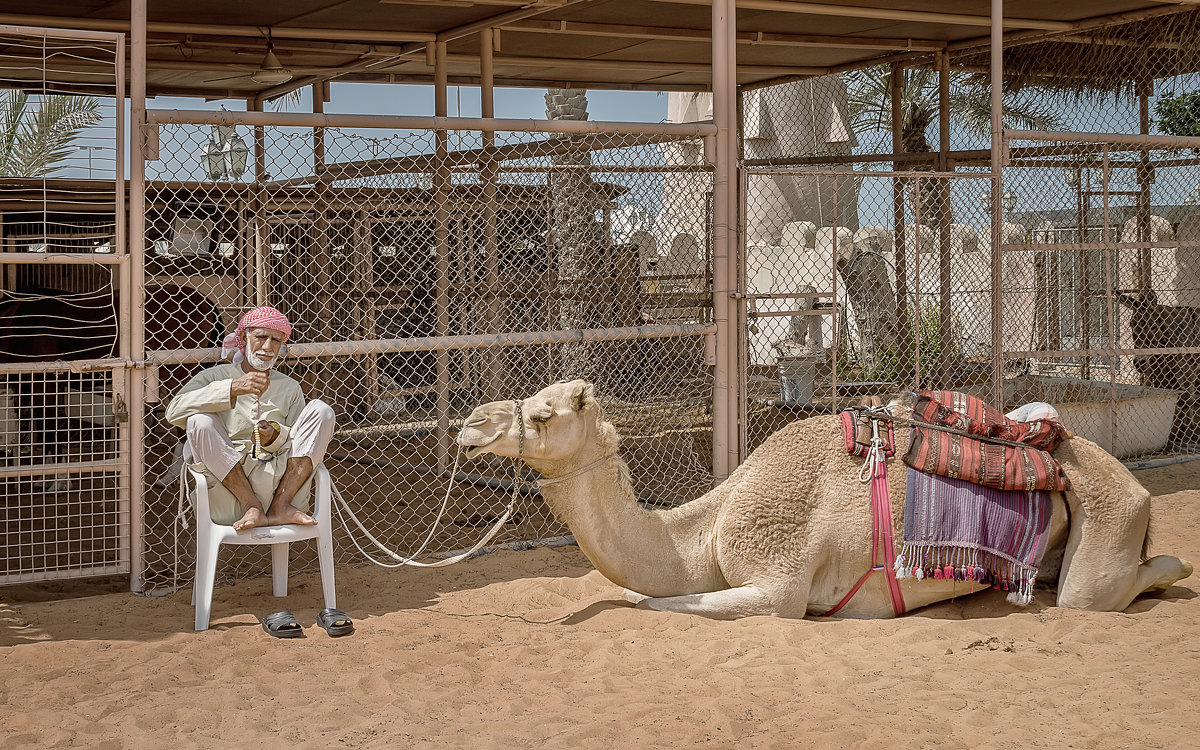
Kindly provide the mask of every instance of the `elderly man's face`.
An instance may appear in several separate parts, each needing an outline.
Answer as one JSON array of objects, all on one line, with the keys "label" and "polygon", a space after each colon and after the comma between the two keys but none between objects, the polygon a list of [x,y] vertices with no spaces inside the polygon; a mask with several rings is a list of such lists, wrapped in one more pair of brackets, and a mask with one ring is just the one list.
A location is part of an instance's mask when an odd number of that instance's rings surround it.
[{"label": "elderly man's face", "polygon": [[284,334],[280,331],[267,328],[250,328],[245,331],[246,338],[245,361],[252,369],[263,372],[270,370],[276,362],[283,343]]}]

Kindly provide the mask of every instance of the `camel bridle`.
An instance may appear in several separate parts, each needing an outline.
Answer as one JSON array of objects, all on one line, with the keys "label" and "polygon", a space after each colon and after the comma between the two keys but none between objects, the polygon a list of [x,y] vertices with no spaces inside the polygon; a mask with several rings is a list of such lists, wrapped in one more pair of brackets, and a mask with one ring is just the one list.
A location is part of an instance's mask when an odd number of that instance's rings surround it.
[{"label": "camel bridle", "polygon": [[[556,484],[586,473],[616,455],[614,451],[566,474],[556,477],[541,477],[534,483],[539,487]],[[514,409],[514,415],[518,428],[518,462],[523,459],[524,452],[525,432],[523,414],[521,403],[519,399],[513,399]],[[514,484],[519,480],[519,462],[514,471]]]}]

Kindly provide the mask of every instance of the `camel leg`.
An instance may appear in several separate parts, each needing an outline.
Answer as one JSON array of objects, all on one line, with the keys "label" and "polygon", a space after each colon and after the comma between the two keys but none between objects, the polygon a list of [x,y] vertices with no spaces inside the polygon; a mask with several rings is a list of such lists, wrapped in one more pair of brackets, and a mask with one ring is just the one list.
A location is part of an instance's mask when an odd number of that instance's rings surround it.
[{"label": "camel leg", "polygon": [[[646,598],[638,603],[638,607],[648,607],[654,610],[699,615],[716,619],[735,619],[743,617],[759,615],[780,615],[787,616],[773,601],[766,591],[756,586],[750,585],[711,592],[656,598]],[[797,616],[803,617],[802,608]]]},{"label": "camel leg", "polygon": [[1149,523],[1149,493],[1138,485],[1135,492],[1141,501],[1132,504],[1129,514],[1124,518],[1107,517],[1102,519],[1089,518],[1087,510],[1080,505],[1076,493],[1070,493],[1072,524],[1068,538],[1059,582],[1057,602],[1059,606],[1098,611],[1122,611],[1138,596],[1147,592],[1164,590],[1192,573],[1192,565],[1173,556],[1161,555],[1141,563],[1141,551]]}]

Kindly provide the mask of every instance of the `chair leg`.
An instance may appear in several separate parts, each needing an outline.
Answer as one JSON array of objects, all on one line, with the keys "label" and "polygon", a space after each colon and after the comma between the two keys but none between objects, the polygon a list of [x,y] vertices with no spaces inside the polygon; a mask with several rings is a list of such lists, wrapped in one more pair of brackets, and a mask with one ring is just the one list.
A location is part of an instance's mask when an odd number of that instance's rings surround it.
[{"label": "chair leg", "polygon": [[323,595],[326,608],[337,608],[336,597],[333,551],[332,529],[327,525],[318,535],[317,539],[319,563],[321,574]]},{"label": "chair leg", "polygon": [[272,564],[273,594],[277,597],[283,597],[287,596],[288,580],[289,552],[289,542],[272,544]]},{"label": "chair leg", "polygon": [[209,629],[211,607],[220,540],[216,535],[198,535],[196,571],[193,586],[193,603],[195,607],[195,630],[200,631]]}]

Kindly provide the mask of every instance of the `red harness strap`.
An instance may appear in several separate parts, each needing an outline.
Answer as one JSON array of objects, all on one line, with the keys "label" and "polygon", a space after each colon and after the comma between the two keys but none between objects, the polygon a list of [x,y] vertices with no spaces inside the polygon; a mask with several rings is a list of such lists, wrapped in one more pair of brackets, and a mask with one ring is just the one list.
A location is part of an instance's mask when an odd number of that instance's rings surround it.
[{"label": "red harness strap", "polygon": [[[886,459],[878,433],[878,420],[872,420],[874,435],[871,448],[866,457],[864,468],[870,471],[870,489],[872,513],[872,565],[836,606],[818,616],[832,616],[847,605],[873,572],[884,570],[887,580],[889,593],[895,615],[900,617],[906,610],[904,599],[895,572],[895,553],[891,499],[887,476]],[[878,562],[879,548],[882,547],[884,561],[881,566]]]}]

